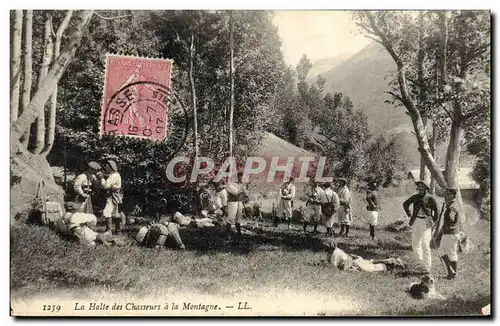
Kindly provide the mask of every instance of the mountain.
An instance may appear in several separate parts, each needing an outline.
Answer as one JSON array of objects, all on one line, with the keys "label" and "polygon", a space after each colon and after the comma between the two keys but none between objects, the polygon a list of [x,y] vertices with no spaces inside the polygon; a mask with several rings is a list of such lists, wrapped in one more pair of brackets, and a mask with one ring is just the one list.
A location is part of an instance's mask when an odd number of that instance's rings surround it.
[{"label": "mountain", "polygon": [[[418,145],[410,118],[405,112],[404,107],[399,107],[383,102],[392,98],[387,92],[390,88],[388,84],[391,78],[395,78],[395,64],[389,54],[380,44],[373,42],[357,53],[328,71],[322,74],[326,81],[325,86],[325,92],[340,92],[349,97],[353,103],[354,107],[364,112],[368,118],[370,129],[374,135],[397,136],[407,150],[410,166],[418,168],[420,161],[420,155],[418,151]],[[447,141],[438,146],[439,161],[443,163],[446,156]],[[461,162],[461,166],[472,166],[474,159],[464,153]]]},{"label": "mountain", "polygon": [[333,57],[320,59],[313,62],[307,78],[311,81],[315,81],[317,76],[322,74],[333,69],[345,61],[353,55],[352,53],[346,53]]},{"label": "mountain", "polygon": [[374,41],[362,50],[334,68],[321,75],[326,79],[325,92],[340,92],[346,95],[353,101],[354,107],[363,110],[367,116],[371,129],[375,134],[383,130],[387,130],[409,122],[408,117],[404,112],[404,108],[396,108],[391,104],[384,103],[385,100],[389,100],[390,96],[386,93],[389,89],[390,75],[394,74],[395,70],[395,65],[392,59],[383,47]]}]

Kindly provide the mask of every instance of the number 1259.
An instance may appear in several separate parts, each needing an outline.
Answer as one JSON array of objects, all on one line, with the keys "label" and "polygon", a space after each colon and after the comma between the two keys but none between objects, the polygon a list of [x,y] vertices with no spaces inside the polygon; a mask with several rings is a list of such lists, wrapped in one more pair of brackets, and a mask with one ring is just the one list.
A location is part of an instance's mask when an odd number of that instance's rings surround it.
[{"label": "number 1259", "polygon": [[60,311],[61,307],[60,305],[43,305],[43,311],[58,312]]}]

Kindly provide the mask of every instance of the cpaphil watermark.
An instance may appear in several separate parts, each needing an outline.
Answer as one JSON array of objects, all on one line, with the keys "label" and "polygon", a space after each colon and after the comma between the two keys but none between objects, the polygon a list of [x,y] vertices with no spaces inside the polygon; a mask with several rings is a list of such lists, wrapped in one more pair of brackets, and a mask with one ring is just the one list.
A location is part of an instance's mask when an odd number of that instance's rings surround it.
[{"label": "cpaphil watermark", "polygon": [[307,183],[311,182],[324,183],[333,181],[333,177],[329,176],[324,176],[329,174],[326,157],[313,157],[309,156],[299,157],[261,157],[253,156],[238,160],[234,157],[227,157],[220,165],[216,165],[215,161],[209,157],[201,157],[191,158],[183,156],[179,156],[170,160],[166,168],[166,175],[169,182],[176,183],[196,183],[200,181],[200,178],[209,179],[214,182],[219,182],[229,180],[236,182],[239,174],[243,183],[254,181],[271,183],[282,182],[288,182],[293,176],[294,182],[303,183]]}]

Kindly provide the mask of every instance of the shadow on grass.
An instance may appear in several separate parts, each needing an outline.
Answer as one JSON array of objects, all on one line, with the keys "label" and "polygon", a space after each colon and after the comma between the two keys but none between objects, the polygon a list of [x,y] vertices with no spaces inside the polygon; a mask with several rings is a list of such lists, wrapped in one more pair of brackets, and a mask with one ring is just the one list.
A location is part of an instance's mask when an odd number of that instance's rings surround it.
[{"label": "shadow on grass", "polygon": [[49,283],[54,283],[61,287],[68,288],[75,287],[96,286],[94,285],[109,286],[115,286],[117,283],[117,281],[102,275],[98,277],[90,276],[83,275],[70,270],[53,270],[42,273],[42,277],[45,277]]},{"label": "shadow on grass", "polygon": [[225,244],[225,230],[221,227],[212,227],[210,228],[184,228],[180,230],[181,237],[186,246],[187,250],[196,252],[200,254],[211,254],[221,252],[228,252],[245,255],[257,250],[260,247],[274,247],[288,251],[301,251],[305,250],[312,251],[324,251],[325,247],[322,243],[322,239],[311,235],[293,232],[277,232],[260,229],[252,230],[252,234],[244,234],[240,237],[233,235],[233,241],[229,243]]},{"label": "shadow on grass", "polygon": [[383,312],[379,315],[388,316],[390,315],[407,316],[482,316],[487,319],[492,318],[492,316],[483,316],[481,310],[483,307],[490,303],[491,297],[487,295],[480,295],[474,299],[460,298],[453,298],[453,300],[444,300],[446,301],[435,300],[430,304],[418,309],[418,308],[403,310],[391,310]]}]

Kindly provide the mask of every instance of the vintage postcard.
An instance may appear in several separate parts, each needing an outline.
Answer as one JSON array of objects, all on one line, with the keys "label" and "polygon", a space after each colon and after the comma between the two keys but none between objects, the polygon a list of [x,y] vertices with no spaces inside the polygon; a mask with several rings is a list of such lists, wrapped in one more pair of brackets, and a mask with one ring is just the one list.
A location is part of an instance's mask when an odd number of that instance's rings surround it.
[{"label": "vintage postcard", "polygon": [[291,10],[10,10],[10,315],[14,317],[113,316],[484,316],[491,316],[491,11],[481,10],[361,11]]}]

